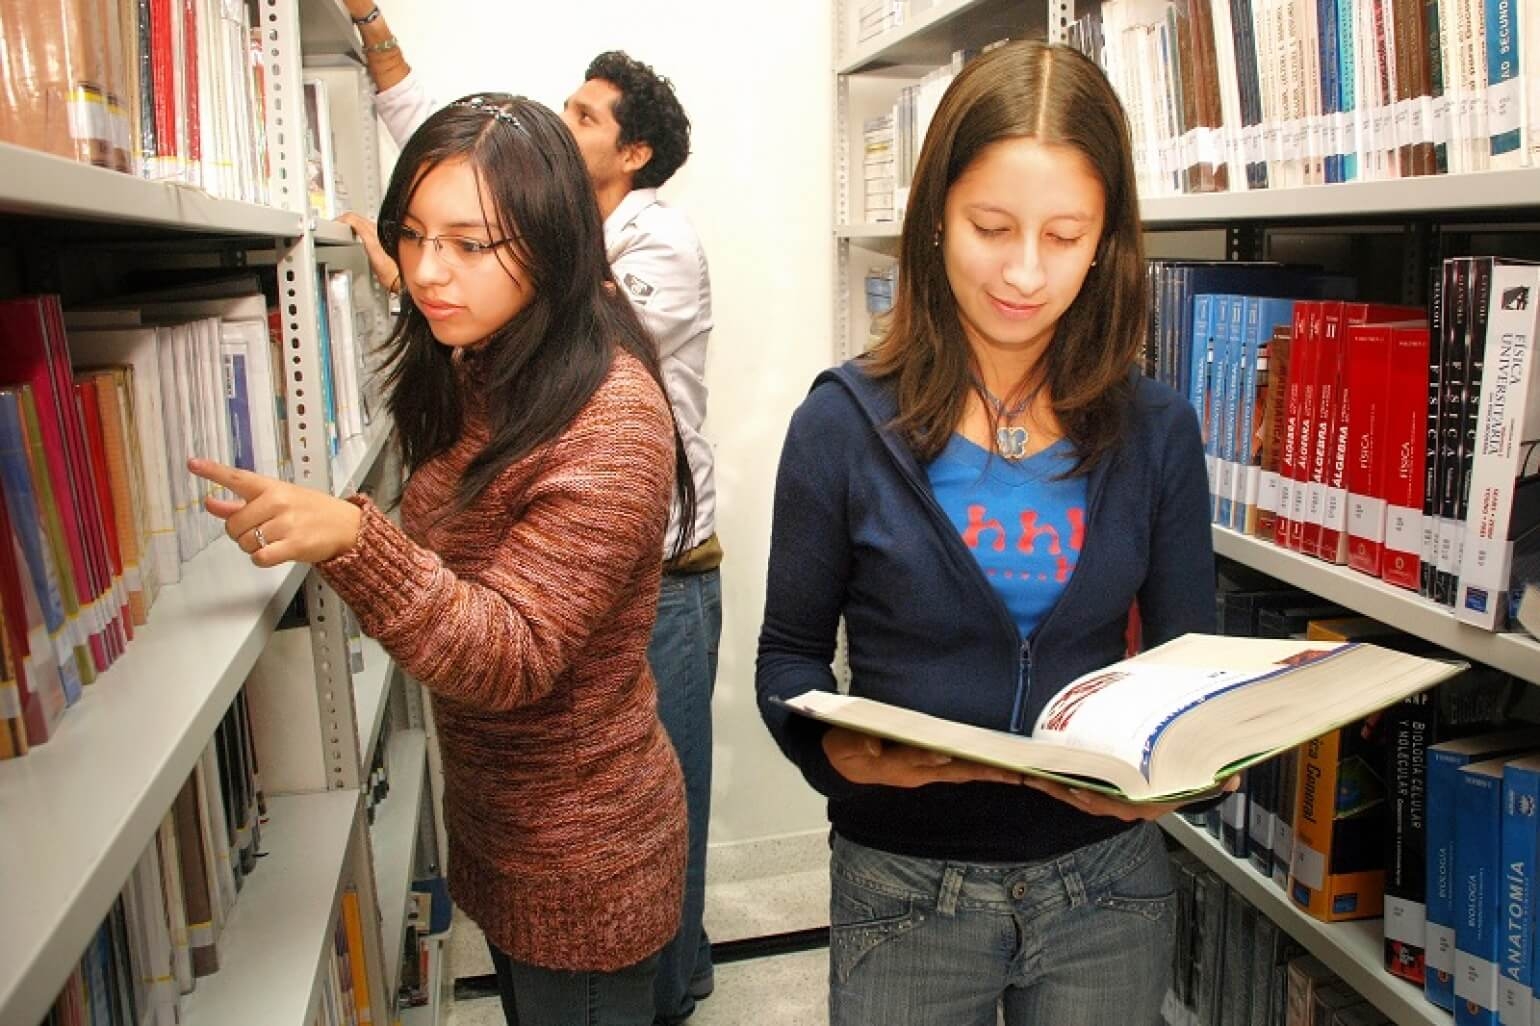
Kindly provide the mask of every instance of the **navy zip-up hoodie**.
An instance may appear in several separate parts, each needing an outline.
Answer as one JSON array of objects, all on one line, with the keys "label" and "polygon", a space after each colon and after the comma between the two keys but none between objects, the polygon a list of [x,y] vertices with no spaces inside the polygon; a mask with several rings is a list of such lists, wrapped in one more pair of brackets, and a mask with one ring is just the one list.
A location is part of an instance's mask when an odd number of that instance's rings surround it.
[{"label": "navy zip-up hoodie", "polygon": [[904,855],[971,861],[1020,862],[1055,856],[1126,829],[1123,821],[1087,815],[1030,787],[988,783],[936,784],[914,789],[852,784],[833,769],[821,747],[824,726],[773,703],[815,689],[836,690],[831,665],[839,619],[845,617],[852,693],[971,724],[1026,734],[1050,697],[1070,680],[1122,658],[1129,610],[1137,598],[1146,648],[1189,632],[1215,630],[1214,573],[1207,478],[1199,425],[1191,407],[1170,388],[1139,376],[1123,444],[1089,474],[1085,541],[1063,595],[1030,636],[1024,637],[932,494],[925,469],[889,425],[898,414],[894,390],[853,361],[821,374],[790,423],[777,478],[764,624],[759,639],[756,687],[761,713],[782,750],[828,800],[828,816],[838,833],[862,845]]}]

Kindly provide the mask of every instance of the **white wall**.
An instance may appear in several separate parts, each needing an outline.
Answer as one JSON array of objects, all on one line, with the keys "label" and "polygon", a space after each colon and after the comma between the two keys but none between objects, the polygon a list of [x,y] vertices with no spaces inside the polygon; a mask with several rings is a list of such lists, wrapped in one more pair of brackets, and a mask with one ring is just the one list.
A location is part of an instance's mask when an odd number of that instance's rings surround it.
[{"label": "white wall", "polygon": [[759,719],[753,695],[754,653],[762,611],[774,475],[786,423],[814,376],[832,360],[832,15],[828,0],[786,0],[770,5],[743,5],[711,0],[562,0],[507,4],[483,0],[380,0],[408,60],[439,101],[487,88],[521,93],[559,110],[594,54],[621,48],[672,79],[693,125],[692,157],[662,192],[666,200],[686,210],[700,233],[710,264],[715,322],[708,372],[710,402],[706,433],[717,444],[718,529],[728,556],[723,569],[724,625],[715,703],[716,753],[711,842],[720,845],[824,828],[823,804],[773,745]]}]

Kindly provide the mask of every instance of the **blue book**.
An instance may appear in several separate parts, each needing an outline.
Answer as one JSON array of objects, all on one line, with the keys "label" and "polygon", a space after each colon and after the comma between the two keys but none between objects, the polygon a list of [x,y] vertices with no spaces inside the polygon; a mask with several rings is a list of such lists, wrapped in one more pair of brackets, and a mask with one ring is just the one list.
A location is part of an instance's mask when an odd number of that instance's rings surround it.
[{"label": "blue book", "polygon": [[1531,1026],[1531,992],[1534,943],[1534,892],[1540,832],[1540,757],[1525,757],[1508,762],[1504,768],[1501,866],[1503,870],[1502,898],[1499,904],[1498,1011],[1502,1026]]},{"label": "blue book", "polygon": [[0,487],[4,488],[7,506],[43,620],[67,703],[73,705],[81,696],[82,682],[69,633],[54,551],[45,536],[25,444],[19,395],[21,388],[0,389]]},{"label": "blue book", "polygon": [[317,276],[317,313],[319,340],[319,356],[325,424],[329,455],[336,456],[340,450],[340,435],[338,429],[332,366],[332,347],[330,323],[324,272],[318,269]]},{"label": "blue book", "polygon": [[1503,779],[1506,756],[1461,767],[1455,787],[1455,827],[1459,839],[1455,852],[1455,929],[1454,1020],[1457,1026],[1499,1026],[1497,972],[1499,949],[1499,914],[1506,885],[1502,859]]},{"label": "blue book", "polygon": [[1426,909],[1425,994],[1430,1002],[1447,1010],[1453,1010],[1456,937],[1456,863],[1457,859],[1455,797],[1460,768],[1475,762],[1504,755],[1515,756],[1540,746],[1540,727],[1473,736],[1441,743],[1427,747]]},{"label": "blue book", "polygon": [[1339,92],[1338,108],[1343,122],[1342,142],[1341,181],[1354,181],[1358,179],[1358,134],[1353,125],[1356,108],[1356,89],[1357,61],[1354,16],[1355,2],[1339,0],[1336,5],[1338,63],[1337,67]]},{"label": "blue book", "polygon": [[1216,295],[1214,299],[1213,355],[1209,368],[1210,380],[1205,449],[1209,462],[1209,480],[1211,496],[1211,520],[1217,521],[1220,491],[1224,481],[1222,457],[1223,419],[1226,380],[1225,363],[1228,353],[1229,308],[1233,297],[1226,295]]},{"label": "blue book", "polygon": [[1243,378],[1245,319],[1245,296],[1231,296],[1227,314],[1228,319],[1225,358],[1225,400],[1222,423],[1220,489],[1217,512],[1217,523],[1228,527],[1231,522],[1237,475],[1240,463],[1237,450],[1237,426],[1241,405],[1241,390]]},{"label": "blue book", "polygon": [[1516,165],[1522,158],[1522,138],[1524,77],[1521,72],[1520,18],[1531,16],[1528,0],[1485,0],[1485,15],[1487,103],[1490,150],[1494,167]]},{"label": "blue book", "polygon": [[1341,103],[1338,0],[1316,0],[1318,33],[1319,83],[1321,97],[1322,123],[1326,126],[1323,167],[1325,183],[1343,182],[1339,134],[1335,129],[1342,109]]},{"label": "blue book", "polygon": [[1207,425],[1205,404],[1209,397],[1209,369],[1212,358],[1213,312],[1215,297],[1211,293],[1192,296],[1191,313],[1192,325],[1189,354],[1190,360],[1188,398],[1205,430]]},{"label": "blue book", "polygon": [[227,413],[231,435],[234,463],[238,468],[254,472],[256,468],[245,353],[231,348],[222,354],[223,372]]}]

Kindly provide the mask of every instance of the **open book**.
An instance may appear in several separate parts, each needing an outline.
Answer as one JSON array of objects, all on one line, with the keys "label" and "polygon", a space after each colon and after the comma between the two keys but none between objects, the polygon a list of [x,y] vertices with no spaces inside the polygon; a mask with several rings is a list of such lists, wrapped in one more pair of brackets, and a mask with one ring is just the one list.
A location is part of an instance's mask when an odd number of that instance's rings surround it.
[{"label": "open book", "polygon": [[1070,682],[1046,704],[1029,737],[973,726],[876,701],[815,690],[784,701],[792,711],[840,726],[974,761],[1105,792],[1132,801],[1167,801],[1214,790],[1230,774],[1432,686],[1464,669],[1466,664],[1431,660],[1365,644],[1266,639],[1190,634]]}]

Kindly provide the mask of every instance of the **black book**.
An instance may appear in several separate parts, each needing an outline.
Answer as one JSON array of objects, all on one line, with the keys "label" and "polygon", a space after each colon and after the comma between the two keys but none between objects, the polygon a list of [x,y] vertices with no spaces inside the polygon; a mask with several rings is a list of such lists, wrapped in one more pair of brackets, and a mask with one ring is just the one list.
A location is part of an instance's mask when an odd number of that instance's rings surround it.
[{"label": "black book", "polygon": [[1442,356],[1444,349],[1444,312],[1443,297],[1446,284],[1453,272],[1447,261],[1443,266],[1433,268],[1430,274],[1429,308],[1428,384],[1423,505],[1423,540],[1420,565],[1419,595],[1432,598],[1436,576],[1436,527],[1438,511],[1439,453],[1439,415],[1442,393]]}]

